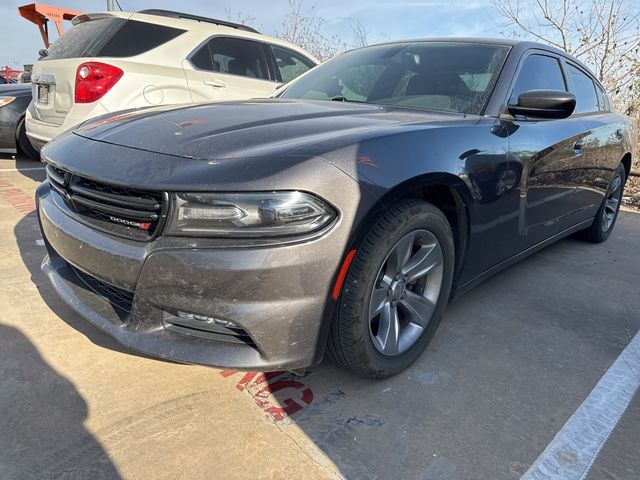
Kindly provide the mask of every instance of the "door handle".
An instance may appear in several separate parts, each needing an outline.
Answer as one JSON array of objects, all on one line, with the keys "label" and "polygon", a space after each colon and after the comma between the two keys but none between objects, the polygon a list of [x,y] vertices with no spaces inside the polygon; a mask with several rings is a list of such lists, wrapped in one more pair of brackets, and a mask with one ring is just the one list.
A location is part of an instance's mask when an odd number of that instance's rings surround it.
[{"label": "door handle", "polygon": [[574,143],[573,148],[577,157],[583,154],[583,143],[579,141]]},{"label": "door handle", "polygon": [[224,88],[228,86],[225,82],[215,79],[212,79],[204,81],[204,84],[217,88]]}]

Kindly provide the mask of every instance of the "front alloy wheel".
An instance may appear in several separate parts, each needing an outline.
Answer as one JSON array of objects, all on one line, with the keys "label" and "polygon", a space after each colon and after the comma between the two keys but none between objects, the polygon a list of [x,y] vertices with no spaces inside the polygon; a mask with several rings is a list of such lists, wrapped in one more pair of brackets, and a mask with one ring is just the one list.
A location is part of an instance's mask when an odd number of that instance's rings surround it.
[{"label": "front alloy wheel", "polygon": [[453,275],[455,254],[453,235],[447,219],[441,211],[432,204],[416,199],[406,199],[394,204],[370,229],[359,247],[347,275],[339,301],[338,312],[332,323],[327,348],[329,355],[345,368],[362,377],[375,378],[387,378],[405,369],[419,357],[434,335],[449,297]]},{"label": "front alloy wheel", "polygon": [[415,343],[428,325],[433,315],[441,289],[443,276],[442,260],[442,251],[439,240],[428,230],[420,229],[407,234],[392,248],[379,271],[371,295],[369,306],[369,320],[370,334],[374,345],[382,355],[392,356],[404,353]]}]

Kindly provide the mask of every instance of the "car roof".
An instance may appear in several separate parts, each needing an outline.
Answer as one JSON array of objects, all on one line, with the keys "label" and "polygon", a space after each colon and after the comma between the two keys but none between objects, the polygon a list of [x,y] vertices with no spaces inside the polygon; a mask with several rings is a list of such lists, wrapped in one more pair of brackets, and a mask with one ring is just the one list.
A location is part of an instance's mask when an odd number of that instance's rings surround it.
[{"label": "car roof", "polygon": [[[204,17],[193,16],[176,12],[161,10],[145,10],[138,12],[115,11],[90,13],[79,16],[94,19],[109,17],[116,17],[141,21],[183,29],[201,34],[206,38],[216,34],[221,34],[250,39],[271,44],[293,50],[308,58],[317,64],[321,63],[311,53],[290,42],[260,33],[249,27],[222,20],[218,24],[207,18],[208,21],[197,20]],[[73,24],[77,22],[74,17]]]},{"label": "car roof", "polygon": [[506,38],[480,37],[428,37],[424,38],[405,40],[389,41],[376,44],[369,46],[376,46],[397,44],[425,42],[444,43],[458,43],[477,44],[507,46],[521,53],[529,49],[535,49],[544,50],[564,57],[575,63],[588,72],[594,79],[600,83],[597,78],[589,68],[582,62],[569,53],[556,47],[546,44],[529,40]]}]

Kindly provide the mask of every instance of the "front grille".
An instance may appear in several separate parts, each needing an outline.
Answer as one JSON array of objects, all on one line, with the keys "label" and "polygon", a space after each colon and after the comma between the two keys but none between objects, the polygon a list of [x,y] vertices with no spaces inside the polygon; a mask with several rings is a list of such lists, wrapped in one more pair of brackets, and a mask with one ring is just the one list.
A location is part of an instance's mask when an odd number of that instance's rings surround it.
[{"label": "front grille", "polygon": [[131,311],[134,297],[134,293],[111,285],[104,282],[70,265],[71,268],[84,285],[96,294],[110,302],[115,308],[119,309],[123,312],[130,313]]},{"label": "front grille", "polygon": [[148,240],[158,233],[166,216],[167,203],[167,194],[162,192],[144,191],[115,186],[91,180],[65,171],[52,165],[47,165],[47,176],[52,189],[56,192],[67,207],[76,213],[83,220],[95,227],[117,235],[138,240]]}]

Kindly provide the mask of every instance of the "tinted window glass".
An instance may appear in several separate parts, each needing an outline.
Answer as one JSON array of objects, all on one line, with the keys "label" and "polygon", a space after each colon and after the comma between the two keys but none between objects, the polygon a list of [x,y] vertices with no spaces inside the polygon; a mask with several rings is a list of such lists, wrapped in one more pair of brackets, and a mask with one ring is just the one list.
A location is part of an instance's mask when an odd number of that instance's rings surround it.
[{"label": "tinted window glass", "polygon": [[175,38],[186,31],[184,30],[149,23],[129,20],[107,41],[101,49],[98,56],[111,57],[126,57],[138,55],[144,53],[165,43]]},{"label": "tinted window glass", "polygon": [[48,54],[43,60],[72,58],[77,58],[90,56],[94,56],[99,49],[127,20],[119,18],[108,17],[91,20],[87,20],[75,25],[49,47]]},{"label": "tinted window glass", "polygon": [[236,38],[217,37],[212,39],[209,44],[210,49],[213,62],[213,70],[218,72],[244,76],[252,78],[263,79],[270,79],[265,52],[262,44],[257,42]]},{"label": "tinted window glass", "polygon": [[308,59],[294,51],[273,45],[272,48],[280,74],[282,82],[287,83],[304,73],[316,65]]},{"label": "tinted window glass", "polygon": [[91,57],[127,57],[141,54],[163,44],[185,32],[183,30],[142,22],[117,18],[110,17],[84,21],[74,26],[50,46],[48,54],[43,60],[56,59]]},{"label": "tinted window glass", "polygon": [[596,83],[596,91],[598,99],[599,109],[602,111],[607,111],[609,108],[606,94],[602,88],[598,85]]},{"label": "tinted window glass", "polygon": [[525,60],[520,71],[509,102],[515,104],[519,95],[528,90],[536,90],[538,89],[567,91],[566,86],[560,65],[557,59],[548,56],[540,55],[530,55]]},{"label": "tinted window glass", "polygon": [[576,103],[575,113],[595,112],[599,110],[597,97],[594,84],[590,77],[577,68],[570,64],[568,64],[568,70],[570,75],[575,89]]},{"label": "tinted window glass", "polygon": [[317,67],[293,83],[280,96],[284,98],[304,98],[322,100],[340,99],[350,101],[401,106],[475,114],[481,114],[492,90],[510,48],[501,46],[457,43],[419,42],[375,46],[347,52]]},{"label": "tinted window glass", "polygon": [[193,54],[191,55],[190,60],[193,66],[197,68],[202,70],[213,71],[213,62],[210,51],[209,47],[209,43],[207,43],[204,45]]}]

